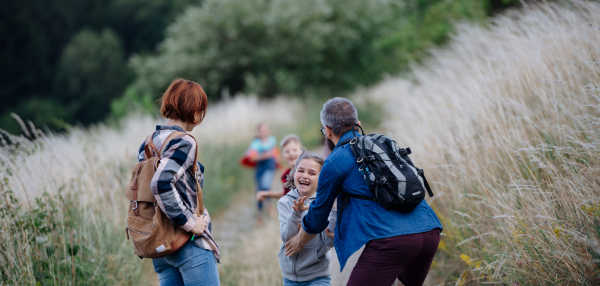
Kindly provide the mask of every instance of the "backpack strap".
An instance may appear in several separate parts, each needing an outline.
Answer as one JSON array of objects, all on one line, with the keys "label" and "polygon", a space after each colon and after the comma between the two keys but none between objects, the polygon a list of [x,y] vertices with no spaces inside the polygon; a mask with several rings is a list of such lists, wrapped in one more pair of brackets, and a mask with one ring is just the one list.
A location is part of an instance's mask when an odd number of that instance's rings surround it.
[{"label": "backpack strap", "polygon": [[197,210],[196,212],[198,216],[202,215],[204,213],[203,192],[201,187],[198,182],[198,177],[196,176],[197,172],[198,164],[197,160],[198,152],[198,147],[197,140],[190,134],[183,132],[179,131],[175,131],[169,135],[165,141],[162,145],[160,151],[156,153],[159,154],[159,158],[162,158],[164,150],[170,141],[180,137],[186,136],[190,136],[194,140],[196,144],[196,148],[195,153],[193,164],[193,169],[192,171],[196,185],[197,191],[196,189],[197,201]]},{"label": "backpack strap", "polygon": [[422,177],[425,187],[428,193],[429,197],[433,197],[434,195],[426,179],[424,174],[424,170],[422,169],[418,169],[417,167],[417,170],[418,174]]},{"label": "backpack strap", "polygon": [[154,134],[157,132],[153,132],[152,134],[147,137],[144,146],[145,156],[145,160],[146,160],[154,156],[152,151],[155,151],[158,155],[158,150],[156,146],[153,142]]}]

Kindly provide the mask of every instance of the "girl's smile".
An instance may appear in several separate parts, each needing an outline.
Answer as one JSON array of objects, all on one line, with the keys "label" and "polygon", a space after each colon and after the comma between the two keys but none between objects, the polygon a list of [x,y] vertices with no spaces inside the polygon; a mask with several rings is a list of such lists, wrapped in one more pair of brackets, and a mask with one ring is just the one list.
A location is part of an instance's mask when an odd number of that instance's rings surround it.
[{"label": "girl's smile", "polygon": [[317,188],[319,174],[321,169],[321,165],[315,161],[310,159],[304,159],[298,163],[294,177],[294,182],[297,189],[300,195],[309,197],[315,193]]}]

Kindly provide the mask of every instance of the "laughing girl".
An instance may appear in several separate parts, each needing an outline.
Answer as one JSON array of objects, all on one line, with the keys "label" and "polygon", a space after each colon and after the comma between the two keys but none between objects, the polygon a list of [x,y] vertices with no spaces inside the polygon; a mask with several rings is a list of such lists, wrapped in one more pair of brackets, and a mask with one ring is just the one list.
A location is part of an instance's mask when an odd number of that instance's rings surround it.
[{"label": "laughing girl", "polygon": [[279,256],[280,267],[283,273],[284,281],[284,286],[313,286],[330,285],[330,250],[333,246],[333,232],[336,222],[337,210],[333,209],[329,216],[329,224],[328,228],[310,241],[300,253],[288,257],[284,255],[285,243],[298,233],[302,217],[307,213],[310,204],[316,197],[319,174],[324,163],[323,158],[315,153],[304,150],[298,158],[285,186],[293,188],[290,192],[279,200],[278,205],[281,237],[283,242],[280,249]]}]

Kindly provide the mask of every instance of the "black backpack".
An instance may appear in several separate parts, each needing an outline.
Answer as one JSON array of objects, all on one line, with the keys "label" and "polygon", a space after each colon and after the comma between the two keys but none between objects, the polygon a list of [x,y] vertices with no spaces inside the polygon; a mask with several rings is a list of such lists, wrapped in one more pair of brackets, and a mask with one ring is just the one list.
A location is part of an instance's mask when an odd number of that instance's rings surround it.
[{"label": "black backpack", "polygon": [[385,135],[375,134],[364,135],[361,127],[357,125],[361,130],[363,136],[358,136],[354,130],[354,137],[340,142],[339,146],[349,144],[364,180],[373,196],[364,196],[342,192],[343,199],[340,214],[340,218],[350,198],[374,201],[386,209],[408,213],[415,209],[425,197],[426,190],[431,198],[433,194],[422,170],[416,167],[408,156],[411,152],[410,148],[399,148],[396,142]]}]

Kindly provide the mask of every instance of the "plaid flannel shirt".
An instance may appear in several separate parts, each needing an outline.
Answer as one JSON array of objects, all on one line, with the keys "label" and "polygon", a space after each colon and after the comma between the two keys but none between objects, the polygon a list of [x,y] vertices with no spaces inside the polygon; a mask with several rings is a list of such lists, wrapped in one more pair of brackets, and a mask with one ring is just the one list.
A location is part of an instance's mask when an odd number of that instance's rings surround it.
[{"label": "plaid flannel shirt", "polygon": [[[156,198],[159,206],[172,223],[189,232],[194,228],[196,220],[193,214],[197,211],[196,188],[195,180],[197,179],[201,187],[203,187],[203,181],[204,166],[194,161],[197,148],[195,140],[189,136],[184,136],[174,139],[168,142],[163,151],[163,156],[150,185],[152,192]],[[198,239],[192,241],[196,246],[213,252],[215,258],[220,264],[220,251],[211,233],[212,223],[210,216],[205,206],[203,218],[208,221],[208,226]],[[167,126],[157,125],[153,139],[153,143],[160,150],[168,136],[176,131],[186,132],[179,126]],[[137,160],[144,161],[145,140],[140,147]],[[197,173],[193,174],[193,163],[198,164]]]},{"label": "plaid flannel shirt", "polygon": [[[195,155],[197,148],[196,143],[192,137],[184,136],[170,141],[163,151],[164,156],[161,161],[151,182],[151,189],[157,200],[159,206],[174,225],[181,227],[185,231],[190,232],[193,228],[195,224],[195,219],[193,215],[196,211],[196,191],[195,176],[192,172]],[[153,143],[160,149],[167,138],[172,132],[177,131],[185,132],[180,126],[167,126],[157,125],[153,139]],[[203,186],[203,177],[204,167],[198,162],[199,166],[197,175],[200,185]],[[145,141],[139,149],[138,160],[143,162]]]}]

